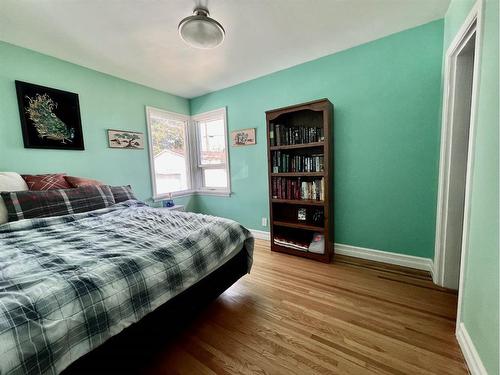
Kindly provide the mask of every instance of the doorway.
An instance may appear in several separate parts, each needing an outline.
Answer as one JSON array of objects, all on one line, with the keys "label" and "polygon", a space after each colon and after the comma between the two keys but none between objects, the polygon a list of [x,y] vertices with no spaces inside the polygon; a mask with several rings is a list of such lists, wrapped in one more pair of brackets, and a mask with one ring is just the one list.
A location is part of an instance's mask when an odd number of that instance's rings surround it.
[{"label": "doorway", "polygon": [[442,124],[439,180],[434,267],[434,282],[441,286],[459,291],[459,304],[461,295],[461,284],[465,267],[468,236],[470,184],[472,174],[477,94],[479,68],[480,31],[479,23],[481,11],[481,2],[477,2],[446,52],[445,63],[443,95],[443,120]]}]

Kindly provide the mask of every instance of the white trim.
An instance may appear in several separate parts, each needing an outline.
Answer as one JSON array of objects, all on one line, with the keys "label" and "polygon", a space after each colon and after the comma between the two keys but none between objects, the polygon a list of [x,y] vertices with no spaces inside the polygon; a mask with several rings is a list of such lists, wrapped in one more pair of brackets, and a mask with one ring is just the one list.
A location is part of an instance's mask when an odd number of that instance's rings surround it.
[{"label": "white trim", "polygon": [[432,274],[433,270],[433,263],[432,259],[428,258],[414,256],[372,249],[336,243],[334,246],[335,252],[337,254],[364,259],[385,263],[427,271]]},{"label": "white trim", "polygon": [[468,246],[468,234],[470,219],[470,206],[471,184],[473,173],[476,125],[477,115],[477,102],[479,89],[482,42],[482,30],[483,18],[482,14],[483,0],[477,0],[446,52],[445,59],[443,94],[443,104],[439,172],[439,177],[436,222],[435,254],[434,261],[435,266],[433,279],[436,284],[443,286],[447,286],[445,274],[445,253],[448,190],[450,185],[450,171],[449,166],[451,134],[451,126],[453,122],[453,97],[455,86],[454,80],[456,65],[456,58],[471,34],[471,29],[475,28],[476,38],[474,56],[474,65],[472,95],[468,147],[465,195],[462,230],[462,240],[459,289],[459,297],[457,315],[457,323],[460,319],[462,291]]},{"label": "white trim", "polygon": [[[369,260],[401,266],[416,269],[427,271],[433,274],[433,263],[432,259],[378,250],[347,245],[344,244],[334,243],[335,254],[342,255]],[[253,229],[249,229],[255,238],[270,241],[270,232]]]},{"label": "white trim", "polygon": [[[150,170],[153,194],[152,201],[157,202],[166,199],[169,195],[168,193],[158,194],[156,190],[156,177],[154,171],[154,162],[152,154],[151,124],[150,119],[152,113],[157,112],[164,114],[172,119],[185,122],[185,140],[187,149],[186,158],[189,189],[181,191],[171,192],[173,198],[183,197],[193,195],[200,195],[229,197],[231,194],[231,181],[229,159],[229,145],[227,125],[227,114],[226,107],[192,116],[171,112],[150,106],[145,106],[148,137]],[[197,129],[196,122],[200,120],[220,119],[223,116],[226,145],[226,157],[225,164],[217,165],[210,165],[199,167],[199,137]],[[215,168],[217,167],[226,169],[227,181],[227,188],[204,188],[202,185],[202,177],[200,172],[205,168]]]},{"label": "white trim", "polygon": [[258,239],[270,241],[270,232],[262,231],[261,230],[249,229],[249,230],[256,239]]},{"label": "white trim", "polygon": [[[158,201],[166,198],[168,194],[158,194],[156,190],[156,176],[155,172],[153,152],[151,132],[151,116],[153,112],[159,112],[166,115],[170,118],[175,120],[185,122],[185,129],[186,155],[186,168],[188,176],[187,177],[189,188],[192,186],[192,178],[189,146],[190,142],[189,129],[189,122],[190,116],[172,112],[171,112],[150,106],[145,106],[146,114],[146,118],[148,137],[148,143],[149,147],[148,151],[149,155],[150,172],[153,194],[152,201]],[[174,192],[173,191],[172,196],[181,196],[188,193],[190,189],[182,191]]]},{"label": "white trim", "polygon": [[468,258],[469,242],[470,217],[471,211],[472,182],[474,167],[474,162],[477,119],[477,111],[479,94],[480,70],[482,54],[483,34],[483,0],[478,0],[472,9],[467,19],[471,19],[475,18],[476,24],[476,43],[474,59],[475,59],[473,88],[472,89],[471,116],[471,121],[469,134],[468,155],[468,159],[466,177],[466,185],[464,211],[464,216],[462,242],[459,288],[457,311],[457,327],[461,322],[462,306],[465,278],[466,263]]},{"label": "white trim", "polygon": [[156,112],[160,112],[164,114],[169,116],[171,118],[176,120],[181,121],[189,120],[190,116],[188,115],[175,112],[168,111],[163,109],[151,106],[145,106],[147,114],[153,111]]},{"label": "white trim", "polygon": [[[187,190],[183,191],[172,193],[172,199],[178,198],[194,196],[210,196],[229,197],[233,194],[229,191],[217,190],[212,191],[210,190]],[[162,201],[168,199],[169,194],[164,194],[159,196],[150,198],[155,202]]]},{"label": "white trim", "polygon": [[456,336],[460,347],[469,369],[470,375],[488,375],[486,368],[484,366],[472,340],[467,331],[464,324],[460,323],[457,327]]},{"label": "white trim", "polygon": [[193,193],[196,195],[213,196],[219,196],[228,197],[232,194],[230,190],[224,189],[200,189]]},{"label": "white trim", "polygon": [[[220,190],[186,190],[172,193],[172,197],[173,199],[177,198],[193,196],[197,195],[206,196],[213,196],[230,197],[232,193],[230,191]],[[163,194],[156,197],[150,198],[155,202],[164,201],[162,200],[168,199],[169,193]]]},{"label": "white trim", "polygon": [[[183,190],[185,191],[180,191],[171,193],[172,198],[177,198],[190,196],[195,194],[195,190]],[[156,202],[162,201],[168,199],[168,198],[170,194],[168,193],[164,193],[166,194],[161,194],[157,196],[153,196],[152,199],[155,203]]]},{"label": "white trim", "polygon": [[216,119],[220,119],[218,118],[223,110],[224,114],[226,113],[226,106],[219,108],[205,112],[193,115],[190,117],[195,121],[208,121]]},{"label": "white trim", "polygon": [[[215,195],[228,196],[231,192],[231,180],[229,158],[229,142],[228,135],[227,112],[226,106],[221,108],[198,114],[192,115],[190,120],[196,136],[196,144],[194,148],[195,152],[195,162],[193,167],[196,169],[196,186],[198,186],[197,192],[198,191],[208,195]],[[201,165],[200,160],[200,135],[199,133],[198,122],[203,121],[219,120],[222,117],[224,124],[224,132],[226,151],[225,163],[217,165]],[[204,177],[203,170],[205,169],[222,168],[226,169],[226,180],[227,186],[224,188],[208,188],[204,187]]]}]

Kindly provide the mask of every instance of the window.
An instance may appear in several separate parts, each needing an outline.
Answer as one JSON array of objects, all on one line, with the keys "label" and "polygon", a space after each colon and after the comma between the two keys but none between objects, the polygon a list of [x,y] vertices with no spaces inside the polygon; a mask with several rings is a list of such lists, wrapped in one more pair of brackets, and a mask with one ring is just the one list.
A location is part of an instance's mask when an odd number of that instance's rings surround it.
[{"label": "window", "polygon": [[146,107],[150,148],[152,182],[154,199],[162,199],[171,192],[174,196],[192,193],[217,194],[228,195],[230,191],[230,184],[227,149],[226,113],[225,108],[191,117],[154,108]]},{"label": "window", "polygon": [[193,123],[196,129],[197,139],[197,150],[199,185],[199,190],[216,191],[229,191],[229,177],[227,161],[227,137],[225,115],[225,109],[222,109],[203,114],[197,115],[193,117]]},{"label": "window", "polygon": [[154,198],[163,197],[170,193],[176,193],[190,190],[191,186],[188,141],[188,129],[189,117],[148,107],[147,113],[150,147],[152,177]]}]

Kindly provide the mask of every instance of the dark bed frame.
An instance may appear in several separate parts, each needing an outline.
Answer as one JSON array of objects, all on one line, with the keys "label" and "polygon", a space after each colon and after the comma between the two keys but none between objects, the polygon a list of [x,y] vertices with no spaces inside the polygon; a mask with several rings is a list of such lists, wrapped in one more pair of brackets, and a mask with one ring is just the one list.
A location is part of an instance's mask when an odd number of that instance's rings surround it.
[{"label": "dark bed frame", "polygon": [[98,348],[80,358],[63,371],[64,375],[77,374],[137,374],[151,371],[150,366],[168,347],[179,334],[196,316],[201,310],[247,273],[248,265],[248,253],[243,247],[236,255],[215,271],[205,277],[201,280],[137,322],[111,338]]}]

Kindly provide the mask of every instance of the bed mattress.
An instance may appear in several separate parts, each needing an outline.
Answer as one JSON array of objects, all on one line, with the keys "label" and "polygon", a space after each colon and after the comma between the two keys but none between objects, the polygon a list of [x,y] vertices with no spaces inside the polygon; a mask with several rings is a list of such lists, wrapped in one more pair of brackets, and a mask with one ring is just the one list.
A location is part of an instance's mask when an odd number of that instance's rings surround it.
[{"label": "bed mattress", "polygon": [[249,231],[234,221],[217,217],[152,208],[138,201],[127,201],[105,209],[79,214],[48,218],[24,220],[0,225],[0,374],[57,374],[73,362],[219,268],[243,248],[247,255],[249,272],[252,261],[253,239]]}]

